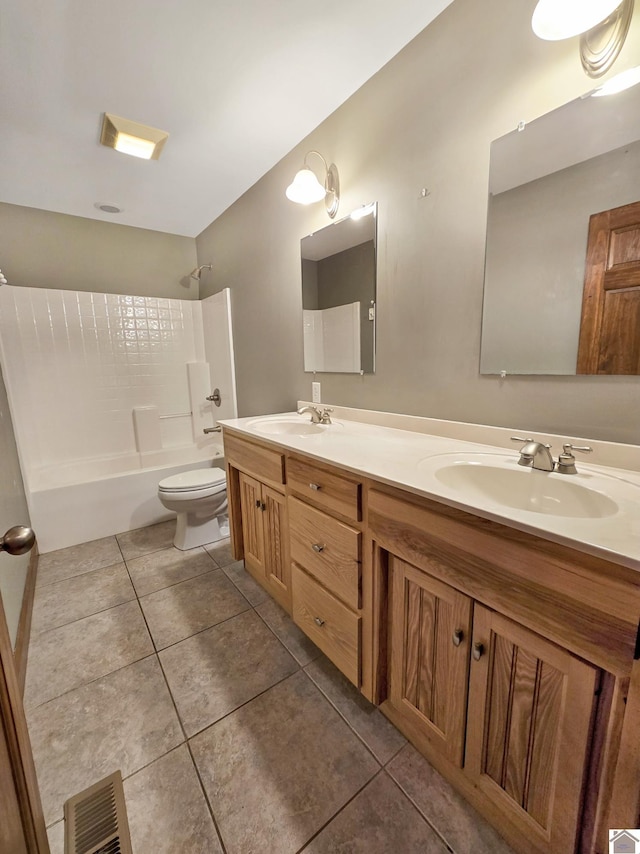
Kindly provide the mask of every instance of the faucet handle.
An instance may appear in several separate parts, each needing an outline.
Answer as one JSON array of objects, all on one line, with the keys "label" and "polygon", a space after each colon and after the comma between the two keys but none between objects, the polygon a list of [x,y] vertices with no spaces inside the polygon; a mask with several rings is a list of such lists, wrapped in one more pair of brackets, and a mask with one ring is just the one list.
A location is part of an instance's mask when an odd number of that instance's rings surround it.
[{"label": "faucet handle", "polygon": [[535,441],[532,439],[534,438],[525,438],[516,436],[512,436],[511,441],[523,443],[527,443]]},{"label": "faucet handle", "polygon": [[575,464],[575,458],[571,452],[575,450],[587,453],[594,451],[590,446],[575,446],[570,443],[564,443],[562,452],[559,456],[557,466],[557,471],[562,474],[577,474],[577,470]]}]

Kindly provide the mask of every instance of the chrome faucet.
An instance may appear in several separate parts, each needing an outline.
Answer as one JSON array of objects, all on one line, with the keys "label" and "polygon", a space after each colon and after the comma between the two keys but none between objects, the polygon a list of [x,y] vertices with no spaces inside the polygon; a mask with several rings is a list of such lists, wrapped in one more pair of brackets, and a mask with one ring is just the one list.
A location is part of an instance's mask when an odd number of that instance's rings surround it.
[{"label": "chrome faucet", "polygon": [[332,424],[330,414],[334,410],[326,407],[321,411],[315,406],[308,405],[297,410],[297,414],[302,415],[309,413],[311,414],[311,423],[318,424]]},{"label": "chrome faucet", "polygon": [[519,465],[528,466],[536,470],[548,472],[554,471],[555,464],[549,450],[551,446],[536,441],[531,438],[511,437],[511,440],[524,443],[520,451]]}]

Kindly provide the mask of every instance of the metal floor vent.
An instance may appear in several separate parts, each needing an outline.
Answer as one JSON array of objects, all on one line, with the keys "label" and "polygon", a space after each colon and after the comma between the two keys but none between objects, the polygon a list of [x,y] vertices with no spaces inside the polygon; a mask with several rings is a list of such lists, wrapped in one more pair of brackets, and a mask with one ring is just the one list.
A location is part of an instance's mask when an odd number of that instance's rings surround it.
[{"label": "metal floor vent", "polygon": [[132,854],[132,850],[125,804],[121,772],[117,771],[66,801],[64,805],[65,827],[65,854]]}]

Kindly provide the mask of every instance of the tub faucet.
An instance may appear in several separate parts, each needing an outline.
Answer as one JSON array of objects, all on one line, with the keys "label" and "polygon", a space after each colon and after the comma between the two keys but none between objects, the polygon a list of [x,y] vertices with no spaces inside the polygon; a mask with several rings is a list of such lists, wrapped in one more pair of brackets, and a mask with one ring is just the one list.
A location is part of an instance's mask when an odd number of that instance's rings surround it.
[{"label": "tub faucet", "polygon": [[531,438],[511,437],[511,440],[524,443],[520,451],[519,465],[528,466],[536,470],[548,472],[554,471],[555,464],[549,450],[551,446],[536,441]]}]

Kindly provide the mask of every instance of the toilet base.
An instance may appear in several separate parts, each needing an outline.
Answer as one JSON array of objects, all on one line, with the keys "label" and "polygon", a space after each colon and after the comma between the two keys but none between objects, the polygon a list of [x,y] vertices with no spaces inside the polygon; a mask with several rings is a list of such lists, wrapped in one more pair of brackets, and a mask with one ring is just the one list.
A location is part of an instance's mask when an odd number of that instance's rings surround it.
[{"label": "toilet base", "polygon": [[211,543],[216,542],[229,536],[229,523],[226,514],[216,517],[203,517],[195,513],[178,512],[177,518],[176,532],[174,538],[174,546],[181,550],[188,550]]}]

